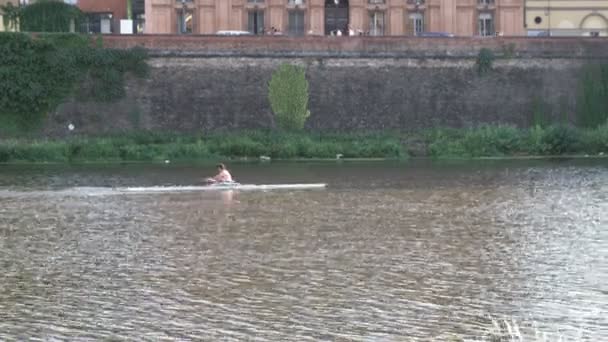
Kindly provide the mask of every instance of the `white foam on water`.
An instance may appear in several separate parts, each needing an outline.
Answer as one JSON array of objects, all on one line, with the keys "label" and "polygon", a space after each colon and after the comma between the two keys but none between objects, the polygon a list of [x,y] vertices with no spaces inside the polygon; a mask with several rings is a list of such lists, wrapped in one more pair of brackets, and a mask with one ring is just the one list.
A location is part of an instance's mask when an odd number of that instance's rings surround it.
[{"label": "white foam on water", "polygon": [[300,190],[323,189],[327,187],[327,184],[321,183],[297,184],[269,184],[265,185],[243,184],[234,183],[236,184],[227,184],[200,186],[160,186],[138,187],[76,187],[54,190],[28,190],[6,189],[0,189],[0,198],[32,197],[47,196],[102,196],[124,194],[139,194],[162,193],[197,192],[220,191],[236,190],[239,191],[261,191],[284,190]]}]

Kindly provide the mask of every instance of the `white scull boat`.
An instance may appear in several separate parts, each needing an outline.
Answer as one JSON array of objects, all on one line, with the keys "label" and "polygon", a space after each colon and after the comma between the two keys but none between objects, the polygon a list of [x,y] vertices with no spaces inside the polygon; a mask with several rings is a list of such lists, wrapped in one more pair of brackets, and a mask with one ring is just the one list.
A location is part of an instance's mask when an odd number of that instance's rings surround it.
[{"label": "white scull boat", "polygon": [[201,186],[163,186],[141,187],[135,187],[113,188],[114,191],[132,193],[168,192],[187,192],[210,191],[234,190],[245,191],[257,191],[280,190],[298,190],[323,189],[327,187],[327,184],[323,183],[293,184],[274,184],[258,185],[250,184],[228,183],[220,183]]}]

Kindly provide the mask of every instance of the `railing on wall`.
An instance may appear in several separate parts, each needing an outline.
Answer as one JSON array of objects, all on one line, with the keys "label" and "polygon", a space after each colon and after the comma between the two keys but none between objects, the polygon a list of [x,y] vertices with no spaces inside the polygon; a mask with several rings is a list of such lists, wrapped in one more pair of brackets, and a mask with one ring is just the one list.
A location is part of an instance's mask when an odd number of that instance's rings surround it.
[{"label": "railing on wall", "polygon": [[553,28],[549,30],[528,30],[528,36],[533,37],[590,37],[604,37],[608,36],[608,29],[557,29]]}]

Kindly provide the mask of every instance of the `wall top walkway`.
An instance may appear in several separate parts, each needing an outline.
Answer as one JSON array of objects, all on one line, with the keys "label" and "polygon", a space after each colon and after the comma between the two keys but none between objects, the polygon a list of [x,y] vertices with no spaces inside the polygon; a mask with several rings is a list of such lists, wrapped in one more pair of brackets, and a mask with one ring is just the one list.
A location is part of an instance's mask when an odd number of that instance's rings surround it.
[{"label": "wall top walkway", "polygon": [[498,37],[476,38],[430,38],[408,37],[302,37],[264,36],[245,37],[162,35],[133,35],[129,36],[109,35],[103,37],[105,47],[114,48],[128,48],[139,46],[148,49],[151,55],[155,57],[167,56],[200,57],[234,56],[247,57],[321,57],[362,58],[368,57],[379,58],[468,58],[477,56],[480,49],[487,48],[493,51],[497,57],[520,58],[574,58],[597,59],[608,58],[608,38],[558,38]]}]

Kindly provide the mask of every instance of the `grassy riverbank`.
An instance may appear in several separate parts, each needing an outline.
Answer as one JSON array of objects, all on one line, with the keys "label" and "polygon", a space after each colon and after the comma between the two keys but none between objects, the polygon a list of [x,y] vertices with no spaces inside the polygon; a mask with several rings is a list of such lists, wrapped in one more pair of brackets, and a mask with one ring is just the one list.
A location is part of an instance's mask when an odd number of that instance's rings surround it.
[{"label": "grassy riverbank", "polygon": [[608,153],[608,124],[594,129],[579,129],[567,126],[536,127],[531,129],[519,129],[508,126],[491,126],[472,129],[438,129],[412,134],[398,133],[362,134],[283,133],[267,131],[252,131],[205,135],[192,135],[146,132],[132,133],[120,136],[88,137],[75,137],[64,139],[0,139],[0,162],[110,162],[133,161],[183,161],[252,158],[267,156],[273,159],[336,159],[338,155],[344,158],[375,158],[402,159],[411,155],[441,158],[516,157],[529,156],[592,155]]},{"label": "grassy riverbank", "polygon": [[571,155],[593,155],[608,153],[608,123],[593,129],[585,129],[562,125],[558,125],[546,127],[537,126],[529,129],[519,129],[509,126],[489,126],[472,129],[437,129],[424,134],[424,138],[427,154],[432,157],[445,158],[465,158],[488,157],[521,156],[548,156]]},{"label": "grassy riverbank", "polygon": [[402,158],[407,156],[397,135],[375,134],[351,134],[347,135],[319,134],[292,134],[260,131],[223,134],[199,135],[184,135],[148,132],[134,133],[122,136],[96,137],[77,137],[60,140],[40,140],[16,139],[0,140],[0,162],[82,162],[107,161],[182,161],[239,158],[257,158],[265,156],[275,159],[314,158],[326,158],[335,159],[338,154],[346,158]]}]

